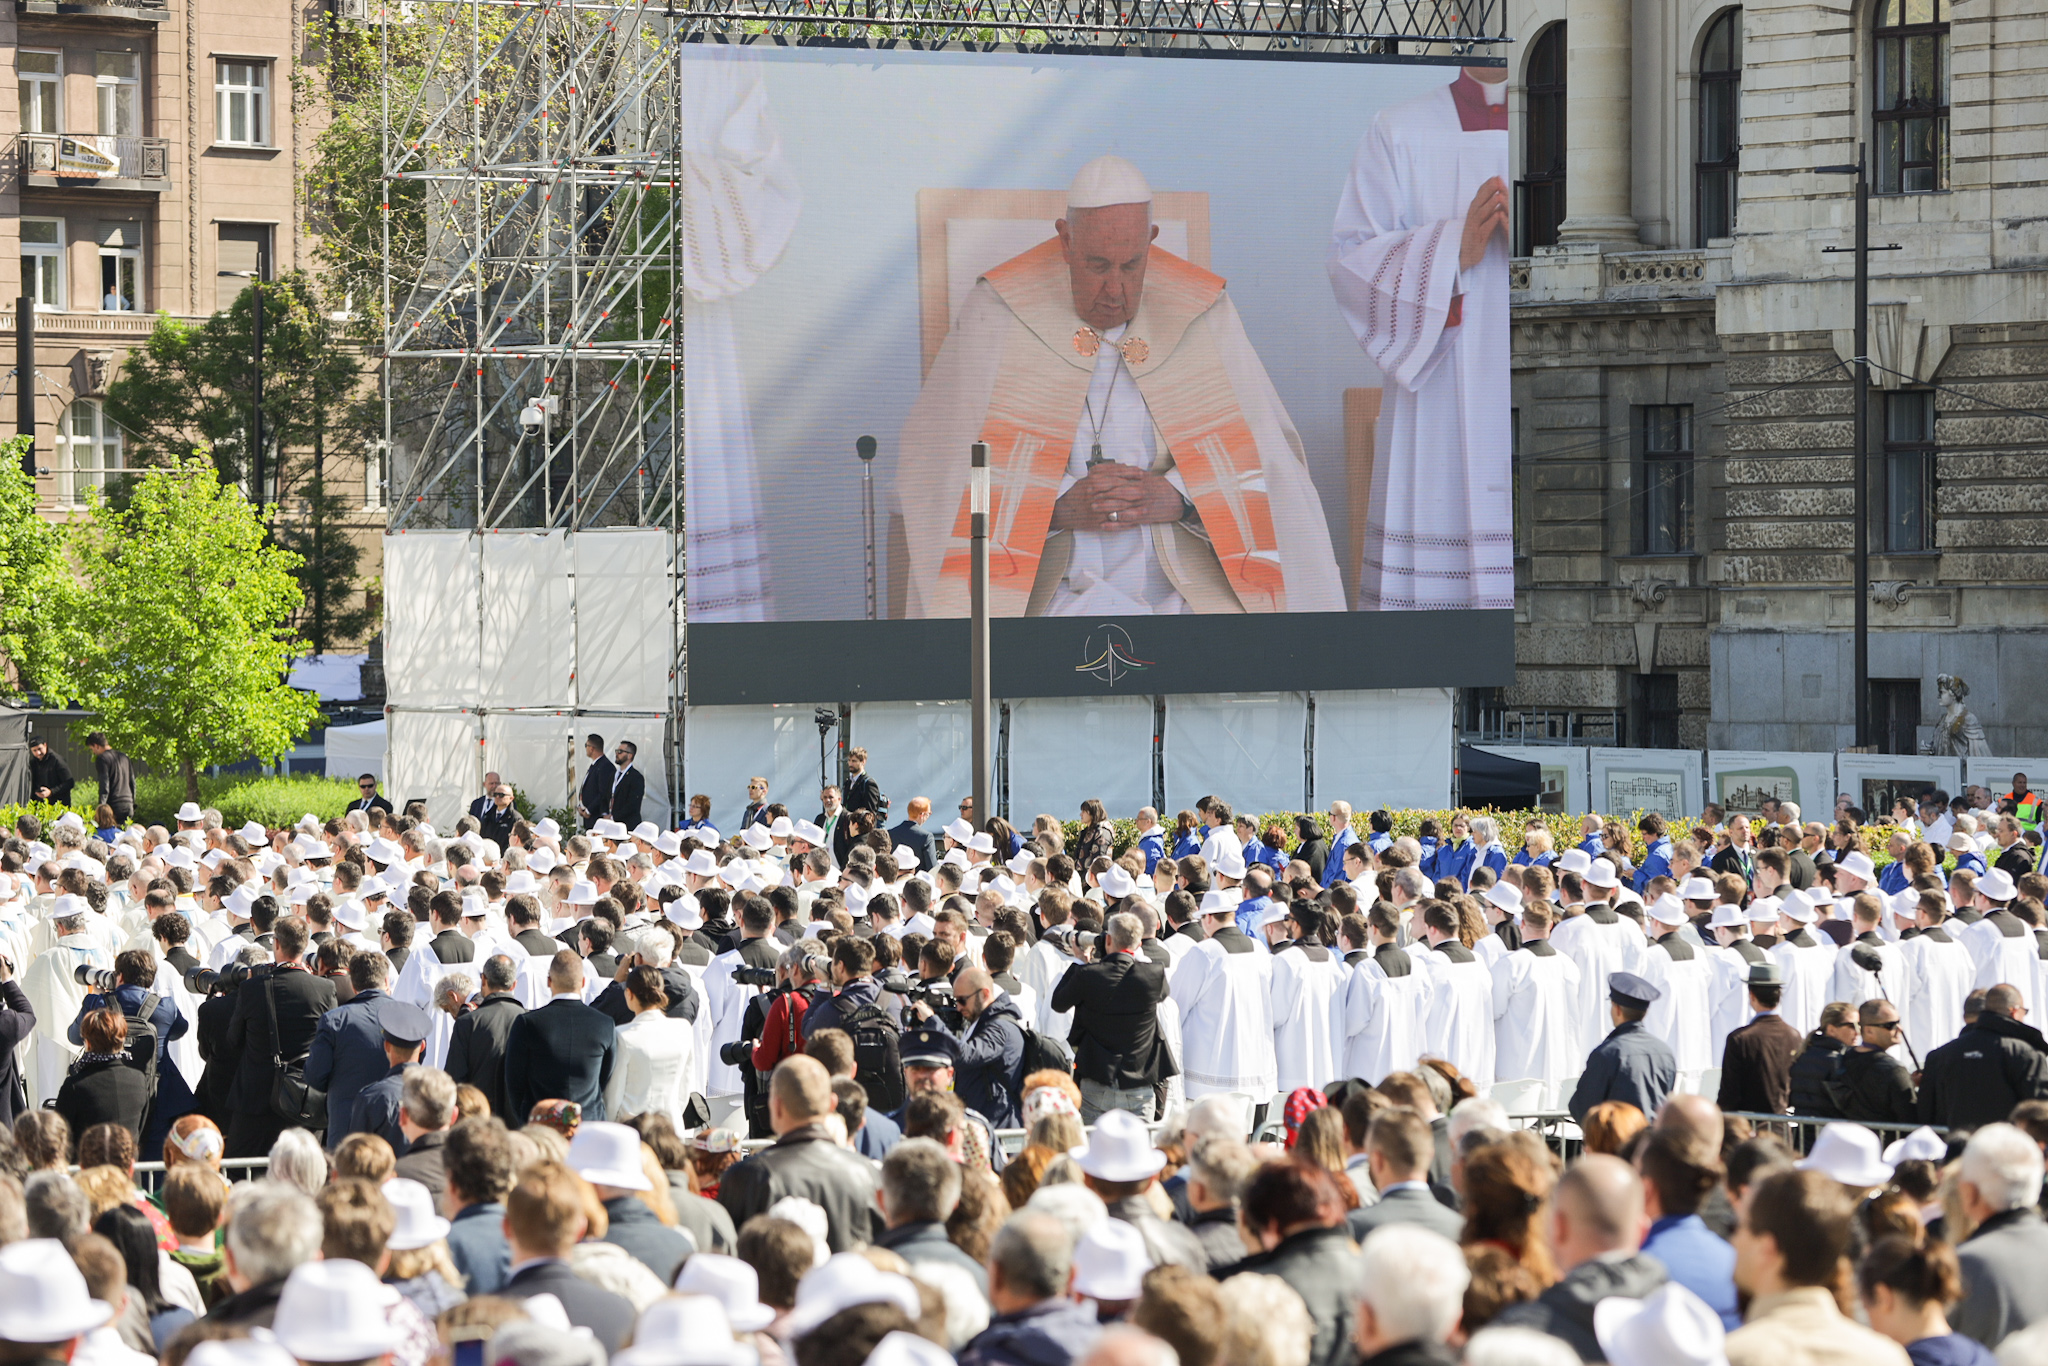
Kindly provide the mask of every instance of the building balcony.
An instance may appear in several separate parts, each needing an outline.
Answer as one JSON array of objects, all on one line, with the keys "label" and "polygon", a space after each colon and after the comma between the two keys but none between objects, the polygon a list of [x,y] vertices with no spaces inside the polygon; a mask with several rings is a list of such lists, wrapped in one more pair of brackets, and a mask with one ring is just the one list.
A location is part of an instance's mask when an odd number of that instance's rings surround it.
[{"label": "building balcony", "polygon": [[169,6],[162,0],[121,0],[117,3],[103,3],[96,0],[15,0],[15,11],[19,16],[80,17],[94,17],[158,25],[169,18]]},{"label": "building balcony", "polygon": [[1598,245],[1571,245],[1537,249],[1530,256],[1514,258],[1510,264],[1511,301],[1517,304],[1609,302],[1712,298],[1716,287],[1730,278],[1730,250],[1725,247],[1666,250],[1610,251]]},{"label": "building balcony", "polygon": [[26,184],[32,188],[121,190],[160,193],[169,188],[169,139],[88,135],[23,134],[20,139],[20,163]]}]

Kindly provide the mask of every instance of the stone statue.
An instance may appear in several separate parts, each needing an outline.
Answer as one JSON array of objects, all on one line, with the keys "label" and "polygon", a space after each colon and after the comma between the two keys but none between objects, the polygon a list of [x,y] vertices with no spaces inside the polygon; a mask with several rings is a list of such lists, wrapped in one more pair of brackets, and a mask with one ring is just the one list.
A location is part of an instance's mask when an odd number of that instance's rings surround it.
[{"label": "stone statue", "polygon": [[1944,674],[1936,676],[1937,690],[1942,709],[1933,737],[1922,745],[1922,753],[1968,757],[1988,757],[1991,753],[1982,726],[1975,714],[1965,706],[1963,700],[1968,694],[1968,685],[1960,677]]}]

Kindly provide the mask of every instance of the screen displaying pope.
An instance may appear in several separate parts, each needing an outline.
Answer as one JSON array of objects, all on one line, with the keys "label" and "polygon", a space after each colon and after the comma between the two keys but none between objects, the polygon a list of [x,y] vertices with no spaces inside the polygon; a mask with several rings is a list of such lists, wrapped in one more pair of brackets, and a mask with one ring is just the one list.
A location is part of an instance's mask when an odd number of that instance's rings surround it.
[{"label": "screen displaying pope", "polygon": [[982,274],[960,309],[903,428],[894,494],[908,549],[906,606],[912,618],[968,615],[968,451],[977,440],[990,447],[990,605],[994,615],[1126,615],[1346,610],[1345,598],[1323,511],[1305,463],[1302,442],[1219,277],[1157,246],[1150,187],[1139,168],[1119,156],[1102,156],[1086,164],[1072,181],[1056,236]]}]

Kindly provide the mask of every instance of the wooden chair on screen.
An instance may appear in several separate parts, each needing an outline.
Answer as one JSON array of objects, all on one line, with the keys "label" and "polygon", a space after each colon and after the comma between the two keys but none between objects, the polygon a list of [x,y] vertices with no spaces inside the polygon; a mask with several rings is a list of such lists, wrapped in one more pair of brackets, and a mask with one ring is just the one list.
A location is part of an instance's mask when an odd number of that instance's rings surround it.
[{"label": "wooden chair on screen", "polygon": [[[959,311],[980,275],[1055,236],[1055,222],[1065,215],[1066,190],[931,189],[918,191],[918,253],[922,355],[921,376],[929,373]],[[1206,269],[1211,266],[1209,207],[1207,192],[1155,192],[1154,220],[1160,230],[1157,245]],[[888,568],[907,561],[906,533],[899,513],[891,509],[880,554],[887,583],[887,616],[901,619],[906,613],[906,584]],[[1369,468],[1370,420],[1366,432]]]}]

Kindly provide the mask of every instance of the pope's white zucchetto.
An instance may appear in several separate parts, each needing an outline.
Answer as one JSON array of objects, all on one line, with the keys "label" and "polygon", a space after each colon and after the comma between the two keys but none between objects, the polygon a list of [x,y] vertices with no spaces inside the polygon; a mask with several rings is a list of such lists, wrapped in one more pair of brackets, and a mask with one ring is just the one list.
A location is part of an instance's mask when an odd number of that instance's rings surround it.
[{"label": "pope's white zucchetto", "polygon": [[1122,204],[1153,203],[1153,193],[1141,171],[1130,161],[1112,154],[1099,157],[1083,166],[1070,185],[1067,200],[1068,209],[1096,208]]}]

